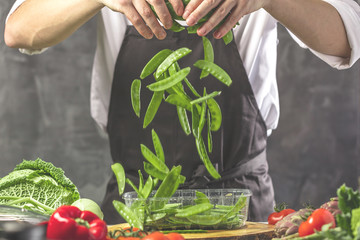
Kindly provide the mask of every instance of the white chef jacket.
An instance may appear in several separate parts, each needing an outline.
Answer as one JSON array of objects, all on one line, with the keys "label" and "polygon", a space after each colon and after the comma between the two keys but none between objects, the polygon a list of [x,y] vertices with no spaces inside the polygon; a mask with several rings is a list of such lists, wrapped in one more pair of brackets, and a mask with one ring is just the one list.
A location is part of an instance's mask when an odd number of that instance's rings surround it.
[{"label": "white chef jacket", "polygon": [[[277,127],[279,116],[279,99],[276,79],[277,41],[277,21],[264,10],[261,9],[243,17],[240,21],[238,26],[234,30],[234,40],[236,43],[256,99],[258,105],[268,130],[268,136]],[[119,51],[121,47],[127,25],[130,24],[124,15],[113,11],[105,7],[98,16],[97,31],[97,46],[93,65],[91,89],[91,115],[102,129],[106,129],[112,82],[115,64]],[[338,11],[344,23],[351,48],[352,48],[351,57],[348,59],[326,55],[310,49],[314,54],[334,68],[341,69],[345,69],[351,67],[360,57],[360,7],[354,0],[322,0],[334,6]],[[21,4],[24,0],[17,0],[13,6],[8,16]],[[29,54],[41,53],[44,49],[37,51],[29,51],[25,49],[20,49],[21,52]],[[292,34],[291,34],[301,47],[309,48]]]}]

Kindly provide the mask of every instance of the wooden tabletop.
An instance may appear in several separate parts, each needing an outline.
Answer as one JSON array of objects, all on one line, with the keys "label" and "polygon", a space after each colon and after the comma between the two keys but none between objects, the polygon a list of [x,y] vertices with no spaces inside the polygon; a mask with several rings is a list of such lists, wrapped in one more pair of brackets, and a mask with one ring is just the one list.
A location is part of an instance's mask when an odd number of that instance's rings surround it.
[{"label": "wooden tabletop", "polygon": [[[202,239],[207,240],[270,240],[275,237],[274,232],[274,226],[262,223],[246,222],[245,226],[239,229],[231,230],[209,230],[205,233],[182,233],[182,234],[186,240],[198,240]],[[109,226],[110,231],[117,229],[123,228],[129,226],[126,224],[119,224],[117,225]]]}]

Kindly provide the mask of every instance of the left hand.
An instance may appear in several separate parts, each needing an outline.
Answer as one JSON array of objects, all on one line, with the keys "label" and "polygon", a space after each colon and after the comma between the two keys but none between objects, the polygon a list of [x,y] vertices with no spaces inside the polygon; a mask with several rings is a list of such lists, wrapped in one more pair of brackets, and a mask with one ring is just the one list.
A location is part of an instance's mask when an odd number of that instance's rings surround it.
[{"label": "left hand", "polygon": [[217,26],[222,20],[224,20],[219,27],[214,33],[214,37],[218,39],[222,37],[236,25],[236,24],[243,16],[260,9],[264,7],[269,0],[191,0],[185,9],[183,16],[189,26],[191,26],[195,24],[211,10],[217,7],[215,11],[207,21],[198,29],[197,34],[200,36],[204,36]]}]

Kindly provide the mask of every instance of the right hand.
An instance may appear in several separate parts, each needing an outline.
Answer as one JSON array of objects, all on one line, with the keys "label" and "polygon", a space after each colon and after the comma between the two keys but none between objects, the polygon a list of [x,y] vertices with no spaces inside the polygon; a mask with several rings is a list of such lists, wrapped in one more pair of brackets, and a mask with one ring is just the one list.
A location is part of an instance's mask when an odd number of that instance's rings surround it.
[{"label": "right hand", "polygon": [[[150,6],[151,5],[154,9],[164,27],[167,29],[171,28],[173,20],[169,12],[164,0],[95,0],[103,4],[112,10],[118,12],[125,14],[125,15],[143,37],[147,39],[151,39],[154,35],[160,40],[166,38],[166,32],[157,19]],[[182,0],[169,0],[173,7],[176,13],[180,16],[183,14],[184,8]]]}]

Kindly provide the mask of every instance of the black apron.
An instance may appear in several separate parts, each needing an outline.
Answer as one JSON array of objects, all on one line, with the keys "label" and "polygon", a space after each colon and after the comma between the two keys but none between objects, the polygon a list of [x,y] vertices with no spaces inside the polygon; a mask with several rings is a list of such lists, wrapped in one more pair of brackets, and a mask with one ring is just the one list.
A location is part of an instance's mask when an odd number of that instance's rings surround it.
[{"label": "black apron", "polygon": [[[157,132],[164,148],[166,165],[170,168],[175,165],[183,165],[182,174],[188,179],[183,187],[190,188],[246,188],[251,190],[253,194],[250,201],[249,214],[249,221],[266,221],[268,214],[273,211],[274,203],[274,196],[272,183],[268,173],[268,167],[266,159],[266,127],[258,107],[235,43],[233,42],[226,46],[223,41],[214,39],[211,34],[207,36],[212,43],[214,50],[215,62],[227,72],[233,81],[229,88],[212,76],[199,80],[200,70],[193,66],[196,61],[204,58],[202,38],[194,34],[188,34],[186,30],[178,33],[167,31],[167,37],[163,40],[152,39],[148,40],[139,35],[133,26],[128,26],[124,40],[116,62],[109,109],[107,129],[109,135],[111,154],[114,162],[119,162],[124,166],[127,177],[138,185],[138,170],[143,168],[144,159],[140,150],[140,144],[144,144],[152,150],[151,128]],[[181,68],[192,67],[188,79],[201,95],[205,86],[207,93],[222,90],[221,95],[215,98],[221,108],[223,117],[221,129],[213,133],[213,151],[209,156],[212,162],[222,176],[220,180],[214,181],[208,174],[199,157],[193,135],[186,136],[180,125],[177,114],[176,107],[163,101],[153,121],[147,128],[143,130],[143,118],[152,94],[145,86],[155,81],[152,75],[142,80],[141,99],[141,119],[137,118],[131,106],[130,87],[133,80],[139,77],[142,69],[151,58],[161,50],[166,48],[175,50],[185,46],[193,50],[190,54],[178,61]],[[113,175],[108,183],[106,195],[101,206],[108,224],[115,224],[123,221],[112,205],[113,199],[122,200],[118,193],[116,180]],[[126,191],[133,191],[127,185]]]}]

